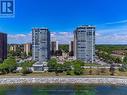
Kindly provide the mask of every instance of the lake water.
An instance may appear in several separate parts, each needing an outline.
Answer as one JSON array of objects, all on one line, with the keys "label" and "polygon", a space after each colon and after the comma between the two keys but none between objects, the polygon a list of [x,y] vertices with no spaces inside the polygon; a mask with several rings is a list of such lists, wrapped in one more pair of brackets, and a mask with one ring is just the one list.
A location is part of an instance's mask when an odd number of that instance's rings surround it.
[{"label": "lake water", "polygon": [[56,85],[43,85],[27,86],[29,85],[25,86],[12,86],[6,87],[8,86],[4,87],[5,86],[0,87],[0,95],[127,95],[127,86],[112,86],[96,85],[69,85],[65,84],[67,85],[61,85],[63,84],[59,85],[58,84]]}]

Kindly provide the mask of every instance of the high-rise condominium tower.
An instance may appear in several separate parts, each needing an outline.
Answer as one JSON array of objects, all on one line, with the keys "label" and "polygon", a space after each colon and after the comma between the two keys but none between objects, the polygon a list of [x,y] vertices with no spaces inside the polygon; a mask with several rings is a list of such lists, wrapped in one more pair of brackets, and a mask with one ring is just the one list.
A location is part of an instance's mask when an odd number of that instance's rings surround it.
[{"label": "high-rise condominium tower", "polygon": [[37,61],[40,65],[41,64],[49,59],[50,59],[50,33],[48,29],[46,28],[36,28],[32,29],[32,56],[33,60]]},{"label": "high-rise condominium tower", "polygon": [[7,34],[4,33],[0,33],[0,61],[2,61],[7,58]]},{"label": "high-rise condominium tower", "polygon": [[77,28],[74,32],[74,55],[77,60],[81,60],[85,62],[93,63],[95,59],[95,26],[85,25],[87,26],[83,26],[77,27]]}]

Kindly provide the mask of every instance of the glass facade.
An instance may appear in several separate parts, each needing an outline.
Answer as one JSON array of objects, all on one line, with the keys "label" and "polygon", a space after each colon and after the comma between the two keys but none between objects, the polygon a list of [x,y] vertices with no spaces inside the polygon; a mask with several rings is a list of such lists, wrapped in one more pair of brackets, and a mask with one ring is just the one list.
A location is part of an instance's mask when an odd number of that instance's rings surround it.
[{"label": "glass facade", "polygon": [[74,32],[74,54],[76,59],[91,63],[93,63],[95,59],[95,27],[93,26],[80,26],[82,27],[78,27]]},{"label": "glass facade", "polygon": [[32,32],[32,53],[33,51],[32,55],[33,53],[32,57],[33,55],[33,60],[38,61],[40,62],[38,63],[42,63],[48,60],[49,58],[50,60],[50,33],[48,29],[47,29],[35,28],[37,29],[33,29]]}]

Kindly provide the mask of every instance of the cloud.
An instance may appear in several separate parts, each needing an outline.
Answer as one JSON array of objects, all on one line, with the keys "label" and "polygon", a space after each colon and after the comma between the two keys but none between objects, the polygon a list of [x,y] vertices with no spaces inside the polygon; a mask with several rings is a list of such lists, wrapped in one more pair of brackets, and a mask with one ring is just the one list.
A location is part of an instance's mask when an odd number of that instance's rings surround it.
[{"label": "cloud", "polygon": [[[110,25],[109,26],[105,26],[102,30],[101,27],[99,30],[99,25],[97,30],[96,33],[97,33],[96,36],[96,43],[99,44],[127,44],[127,20],[121,20],[123,21],[118,21],[110,23],[106,23]],[[115,24],[113,26],[109,24]]]},{"label": "cloud", "polygon": [[23,43],[27,43],[31,42],[32,38],[32,37],[31,33],[27,34],[22,34],[10,35],[9,33],[8,38],[8,43],[15,43],[19,44]]},{"label": "cloud", "polygon": [[127,44],[127,26],[125,27],[126,26],[122,27],[118,27],[116,28],[106,29],[98,30],[96,34],[96,43],[99,44]]},{"label": "cloud", "polygon": [[14,35],[8,35],[8,37],[13,39],[14,38],[18,39],[21,38],[25,37],[27,35],[23,34],[18,34]]},{"label": "cloud", "polygon": [[118,24],[127,23],[127,20],[120,20],[122,21],[118,21],[105,23],[106,24],[110,25],[111,24]]},{"label": "cloud", "polygon": [[[102,29],[98,27],[97,26],[96,35],[96,44],[127,44],[127,24],[123,24],[125,25],[120,25],[116,27],[106,27]],[[69,41],[73,40],[73,36],[74,38],[73,32],[51,32],[51,40],[54,39],[58,41],[60,45],[61,44],[68,44],[69,42]],[[8,43],[24,43],[31,42],[32,40],[32,36],[31,32],[27,34],[20,34],[12,35],[8,35]],[[127,21],[125,19],[124,21],[114,22],[115,23],[120,23],[124,22],[123,23]]]},{"label": "cloud", "polygon": [[127,44],[127,33],[125,34],[126,33],[122,34],[123,33],[119,34],[115,33],[110,35],[105,35],[101,34],[101,36],[97,36],[96,39],[96,43],[99,44]]},{"label": "cloud", "polygon": [[98,37],[102,35],[100,33],[96,33],[96,37]]},{"label": "cloud", "polygon": [[[60,45],[61,44],[68,44],[69,42],[69,41],[73,40],[73,33],[71,32],[51,32],[51,40],[54,39],[58,41]],[[28,43],[32,41],[32,36],[31,32],[28,34],[20,34],[12,35],[8,35],[8,43],[16,43],[20,44],[23,43]]]},{"label": "cloud", "polygon": [[69,41],[73,40],[73,33],[71,32],[52,32],[51,35],[51,37],[56,39],[59,43],[60,44],[68,44],[69,42]]},{"label": "cloud", "polygon": [[[98,33],[98,30],[96,33],[96,44],[127,44],[127,32],[122,32],[118,33],[116,32],[111,34],[107,34],[102,32],[103,33]],[[73,33],[71,32],[63,32],[65,33],[59,32],[52,32],[51,35],[51,40],[55,39],[55,40],[59,42],[59,44],[68,44],[69,42],[69,41],[73,40]],[[18,44],[31,42],[32,41],[32,37],[31,33],[27,34],[20,34],[12,35],[8,35],[8,42],[11,43],[18,43]]]}]

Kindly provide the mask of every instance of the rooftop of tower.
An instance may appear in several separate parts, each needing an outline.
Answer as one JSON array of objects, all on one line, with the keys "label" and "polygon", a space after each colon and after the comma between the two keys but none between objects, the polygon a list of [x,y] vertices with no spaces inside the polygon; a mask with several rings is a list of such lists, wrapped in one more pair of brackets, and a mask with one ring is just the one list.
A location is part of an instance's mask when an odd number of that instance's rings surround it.
[{"label": "rooftop of tower", "polygon": [[80,25],[82,26],[77,26],[80,27],[96,27],[92,25]]},{"label": "rooftop of tower", "polygon": [[95,29],[96,27],[97,26],[87,25],[80,25],[82,26],[78,26],[77,29]]},{"label": "rooftop of tower", "polygon": [[48,28],[44,27],[35,27],[31,29],[37,29],[48,30]]},{"label": "rooftop of tower", "polygon": [[7,36],[7,33],[1,32],[0,33],[1,34],[6,34]]}]

